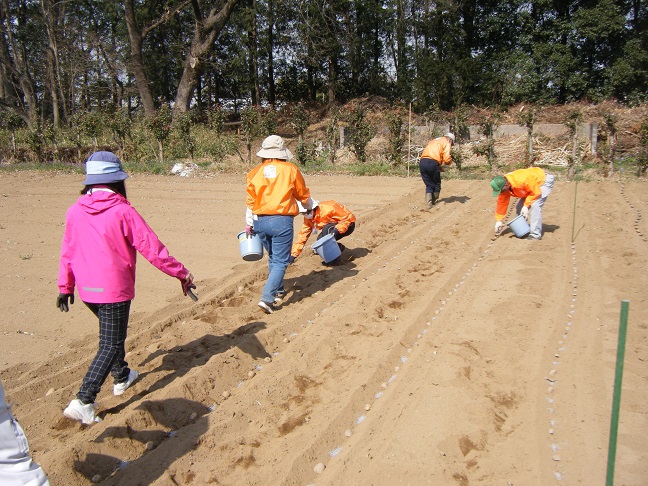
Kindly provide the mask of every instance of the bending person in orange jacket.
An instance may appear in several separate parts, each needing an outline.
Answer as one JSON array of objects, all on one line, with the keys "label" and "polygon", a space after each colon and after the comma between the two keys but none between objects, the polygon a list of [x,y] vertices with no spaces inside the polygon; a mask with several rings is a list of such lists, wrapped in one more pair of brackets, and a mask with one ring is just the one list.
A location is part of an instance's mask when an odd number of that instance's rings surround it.
[{"label": "bending person in orange jacket", "polygon": [[443,170],[442,166],[451,164],[452,160],[451,155],[451,148],[455,141],[455,137],[453,133],[448,133],[442,137],[439,137],[432,140],[427,144],[422,153],[419,163],[419,168],[422,179],[426,187],[425,198],[426,196],[426,208],[430,209],[439,199],[441,187],[441,173]]},{"label": "bending person in orange jacket", "polygon": [[[332,233],[337,241],[344,237],[349,235],[354,231],[356,218],[345,206],[333,200],[319,202],[313,201],[313,209],[309,209],[300,206],[300,211],[304,216],[304,223],[298,235],[297,241],[293,243],[289,262],[293,263],[295,259],[300,255],[314,228],[319,232],[318,240],[324,236]],[[344,250],[344,246],[340,244],[340,250]]]},{"label": "bending person in orange jacket", "polygon": [[284,293],[284,277],[289,261],[294,232],[293,219],[299,212],[298,201],[308,208],[312,207],[310,192],[299,169],[289,161],[293,155],[284,145],[283,138],[272,134],[263,141],[261,150],[256,154],[262,159],[261,163],[251,170],[247,175],[246,222],[246,232],[258,234],[269,258],[268,263],[269,275],[262,291],[262,295],[258,305],[267,314],[273,313],[275,304],[280,303]]},{"label": "bending person in orange jacket", "polygon": [[516,207],[516,214],[521,214],[530,223],[530,233],[526,239],[540,240],[542,236],[542,208],[554,185],[554,175],[546,174],[541,168],[535,167],[516,170],[507,174],[494,177],[490,183],[493,190],[493,197],[497,197],[495,233],[499,234],[501,232],[511,196],[519,197]]}]

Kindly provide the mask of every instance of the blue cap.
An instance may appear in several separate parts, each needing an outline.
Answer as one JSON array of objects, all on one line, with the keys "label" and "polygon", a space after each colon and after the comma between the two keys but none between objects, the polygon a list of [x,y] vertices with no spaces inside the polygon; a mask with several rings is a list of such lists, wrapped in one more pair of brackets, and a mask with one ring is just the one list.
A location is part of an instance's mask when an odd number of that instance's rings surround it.
[{"label": "blue cap", "polygon": [[111,152],[105,151],[99,151],[90,155],[86,162],[86,178],[83,184],[88,185],[105,184],[122,181],[129,177],[122,169],[122,164],[116,155]]}]

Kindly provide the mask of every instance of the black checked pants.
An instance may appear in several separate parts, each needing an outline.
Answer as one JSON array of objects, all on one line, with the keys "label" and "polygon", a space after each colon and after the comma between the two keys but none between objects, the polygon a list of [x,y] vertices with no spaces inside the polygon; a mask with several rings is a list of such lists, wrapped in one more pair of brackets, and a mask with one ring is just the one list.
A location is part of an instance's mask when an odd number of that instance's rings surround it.
[{"label": "black checked pants", "polygon": [[127,380],[130,372],[128,364],[124,359],[125,355],[125,345],[131,300],[125,302],[101,304],[84,303],[99,318],[99,348],[85,376],[77,397],[82,402],[86,404],[94,402],[109,373],[113,376],[115,383],[120,383]]}]

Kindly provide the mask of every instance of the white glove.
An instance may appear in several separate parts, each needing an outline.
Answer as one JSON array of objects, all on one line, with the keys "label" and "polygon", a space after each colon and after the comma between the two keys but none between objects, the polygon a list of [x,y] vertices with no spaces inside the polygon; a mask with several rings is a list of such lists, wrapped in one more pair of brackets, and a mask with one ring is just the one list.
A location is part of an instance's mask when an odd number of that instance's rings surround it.
[{"label": "white glove", "polygon": [[245,221],[246,219],[246,226],[252,226],[254,225],[253,214],[251,209],[250,208],[246,208]]},{"label": "white glove", "polygon": [[529,207],[525,206],[523,206],[520,213],[528,223],[529,220]]},{"label": "white glove", "polygon": [[494,231],[495,229],[495,234],[498,235],[502,230],[503,226],[503,222],[501,221],[497,221],[495,224]]},{"label": "white glove", "polygon": [[302,203],[303,207],[307,210],[311,210],[313,209],[314,201],[312,197],[309,197],[307,201],[304,203]]}]

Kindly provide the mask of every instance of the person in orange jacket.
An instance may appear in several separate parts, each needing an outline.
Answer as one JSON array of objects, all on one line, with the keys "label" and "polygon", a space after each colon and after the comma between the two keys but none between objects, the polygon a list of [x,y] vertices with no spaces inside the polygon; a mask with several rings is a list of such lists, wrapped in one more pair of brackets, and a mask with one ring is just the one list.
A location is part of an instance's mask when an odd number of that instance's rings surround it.
[{"label": "person in orange jacket", "polygon": [[288,162],[292,157],[292,153],[285,147],[283,139],[277,135],[271,135],[264,140],[257,155],[263,160],[247,174],[246,221],[246,232],[258,234],[269,257],[268,264],[269,272],[258,306],[268,314],[274,313],[274,305],[280,303],[284,293],[284,277],[289,261],[294,232],[293,219],[299,212],[298,201],[308,208],[313,208],[309,190],[305,183],[303,176],[295,164]]},{"label": "person in orange jacket", "polygon": [[443,165],[448,165],[452,163],[451,152],[451,148],[455,141],[455,137],[453,133],[446,133],[444,136],[433,139],[427,144],[422,153],[419,163],[419,168],[421,176],[426,187],[425,197],[426,199],[426,208],[430,210],[439,199],[441,187],[441,173],[443,170]]},{"label": "person in orange jacket", "polygon": [[[300,211],[304,216],[304,222],[297,239],[293,244],[289,261],[292,264],[296,258],[300,255],[313,230],[319,231],[318,240],[329,234],[333,234],[336,241],[351,234],[354,231],[356,218],[345,206],[333,200],[318,202],[313,200],[312,209],[308,209],[302,206],[300,207]],[[339,244],[341,250],[344,250],[344,246]]]},{"label": "person in orange jacket", "polygon": [[554,185],[554,176],[537,167],[530,167],[494,177],[490,183],[493,190],[493,197],[497,197],[495,233],[499,234],[503,227],[503,220],[506,216],[511,195],[519,198],[516,207],[516,214],[520,214],[530,223],[530,234],[525,238],[539,241],[542,237],[542,208]]}]

